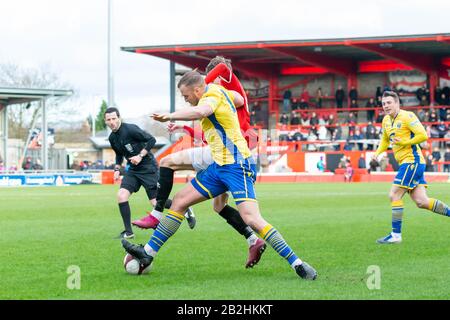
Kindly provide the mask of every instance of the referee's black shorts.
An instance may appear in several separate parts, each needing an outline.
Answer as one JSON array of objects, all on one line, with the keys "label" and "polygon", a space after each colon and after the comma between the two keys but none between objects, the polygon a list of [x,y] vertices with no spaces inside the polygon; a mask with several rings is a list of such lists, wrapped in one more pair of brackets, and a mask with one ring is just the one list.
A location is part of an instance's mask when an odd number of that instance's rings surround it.
[{"label": "referee's black shorts", "polygon": [[149,200],[156,198],[157,192],[157,185],[159,177],[159,170],[153,171],[142,171],[128,170],[124,175],[120,187],[127,190],[131,193],[138,192],[142,185],[146,191]]}]

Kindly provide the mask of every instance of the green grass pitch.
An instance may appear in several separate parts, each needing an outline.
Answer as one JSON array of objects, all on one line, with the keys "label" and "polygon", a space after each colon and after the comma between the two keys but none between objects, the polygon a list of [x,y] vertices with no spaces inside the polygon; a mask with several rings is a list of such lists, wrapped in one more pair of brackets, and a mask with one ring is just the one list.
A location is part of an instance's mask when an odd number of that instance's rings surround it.
[{"label": "green grass pitch", "polygon": [[[384,246],[376,244],[374,240],[389,233],[391,216],[387,195],[390,183],[357,184],[261,184],[256,187],[262,213],[265,219],[275,226],[298,255],[317,269],[319,276],[315,282],[301,280],[282,258],[278,256],[272,248],[268,248],[257,266],[252,269],[244,269],[247,253],[247,245],[244,239],[213,211],[211,201],[196,206],[197,226],[191,231],[184,221],[178,233],[161,249],[148,276],[132,276],[125,272],[122,263],[124,253],[119,240],[111,239],[123,229],[116,202],[117,186],[91,186],[28,188],[0,188],[1,241],[0,260],[0,299],[260,299],[448,299],[450,278],[450,219],[415,207],[409,197],[405,197],[405,213],[403,227],[403,244]],[[143,189],[130,200],[133,219],[142,216],[149,207]],[[450,184],[431,184],[428,191],[431,196],[450,204]],[[80,289],[68,289],[67,284],[69,276],[68,267],[74,265],[80,267]],[[381,272],[379,289],[369,289],[367,284],[372,276],[368,271],[368,266],[378,266]],[[146,243],[151,232],[135,229],[136,236],[135,243]],[[176,185],[174,191],[182,186]]]}]

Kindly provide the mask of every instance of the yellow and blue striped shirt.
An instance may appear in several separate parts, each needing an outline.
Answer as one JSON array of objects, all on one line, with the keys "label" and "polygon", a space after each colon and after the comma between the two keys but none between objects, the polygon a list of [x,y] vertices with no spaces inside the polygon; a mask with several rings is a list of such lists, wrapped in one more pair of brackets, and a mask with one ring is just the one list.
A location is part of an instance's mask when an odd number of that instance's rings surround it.
[{"label": "yellow and blue striped shirt", "polygon": [[[417,117],[413,112],[402,110],[401,109],[395,118],[387,115],[383,118],[382,125],[383,134],[381,139],[381,143],[376,153],[378,154],[384,151],[388,148],[390,142],[393,142],[393,138],[400,138],[401,141],[409,140],[417,136],[424,136],[425,141],[427,136],[426,131]],[[404,163],[425,163],[425,160],[418,144],[403,146],[393,144],[392,148],[396,160],[400,165]]]},{"label": "yellow and blue striped shirt", "polygon": [[236,108],[233,102],[234,98],[232,93],[221,86],[214,84],[209,84],[206,89],[198,104],[199,106],[204,105],[208,105],[213,109],[213,114],[201,120],[201,126],[207,142],[210,147],[213,159],[218,165],[222,165],[238,163],[252,155],[241,132],[238,116],[237,118]]}]

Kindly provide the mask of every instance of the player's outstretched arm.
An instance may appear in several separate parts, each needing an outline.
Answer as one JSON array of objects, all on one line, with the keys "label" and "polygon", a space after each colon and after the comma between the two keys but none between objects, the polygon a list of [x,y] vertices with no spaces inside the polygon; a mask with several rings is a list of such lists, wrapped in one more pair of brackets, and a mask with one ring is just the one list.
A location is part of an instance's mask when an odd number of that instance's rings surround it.
[{"label": "player's outstretched arm", "polygon": [[156,121],[162,122],[173,121],[182,120],[180,121],[198,120],[207,117],[213,113],[213,109],[208,105],[201,105],[203,106],[189,107],[172,113],[158,114],[152,114],[152,118]]}]

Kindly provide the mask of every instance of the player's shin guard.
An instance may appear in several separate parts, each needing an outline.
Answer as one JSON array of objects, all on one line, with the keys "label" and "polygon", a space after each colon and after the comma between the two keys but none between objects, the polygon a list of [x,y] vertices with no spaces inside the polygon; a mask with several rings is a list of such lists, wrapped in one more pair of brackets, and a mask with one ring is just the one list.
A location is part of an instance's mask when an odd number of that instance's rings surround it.
[{"label": "player's shin guard", "polygon": [[158,185],[158,189],[156,198],[157,204],[156,202],[155,210],[160,211],[158,212],[163,212],[166,202],[170,195],[173,185],[174,174],[174,170],[170,168],[166,167],[160,167]]},{"label": "player's shin guard", "polygon": [[225,205],[225,206],[219,213],[220,216],[224,218],[227,222],[229,224],[237,231],[246,238],[248,238],[253,234],[253,230],[244,222],[239,213],[239,211],[228,205]]},{"label": "player's shin guard", "polygon": [[429,210],[444,216],[450,216],[450,210],[448,205],[436,199],[430,198],[428,208]]},{"label": "player's shin guard", "polygon": [[268,224],[258,233],[266,242],[270,244],[273,248],[279,255],[287,260],[292,267],[293,263],[300,260],[286,242],[281,235],[272,225]]},{"label": "player's shin guard", "polygon": [[401,234],[402,222],[404,208],[404,204],[402,200],[391,201],[392,213],[392,232],[397,234]]},{"label": "player's shin guard", "polygon": [[158,252],[159,250],[170,237],[177,231],[181,224],[184,218],[184,215],[168,209],[168,213],[161,220],[148,243],[154,252]]},{"label": "player's shin guard", "polygon": [[129,202],[127,201],[118,204],[121,216],[122,216],[123,223],[125,228],[125,231],[132,233],[131,220],[131,212],[129,204]]}]

